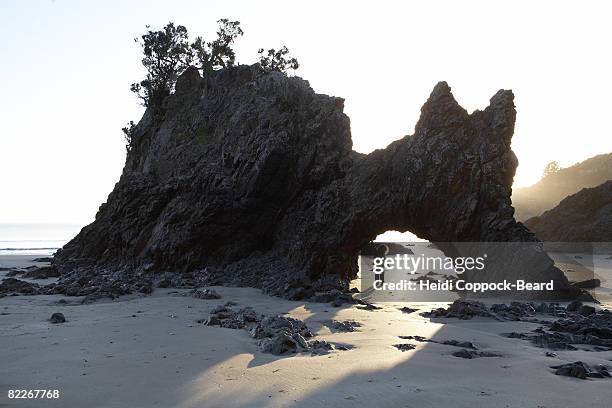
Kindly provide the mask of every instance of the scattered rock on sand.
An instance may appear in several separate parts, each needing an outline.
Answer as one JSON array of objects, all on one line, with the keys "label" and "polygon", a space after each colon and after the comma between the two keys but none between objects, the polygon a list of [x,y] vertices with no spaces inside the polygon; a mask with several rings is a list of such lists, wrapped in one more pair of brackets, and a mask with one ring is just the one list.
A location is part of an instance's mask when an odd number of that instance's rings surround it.
[{"label": "scattered rock on sand", "polygon": [[593,378],[601,378],[612,377],[606,366],[600,365],[592,368],[585,363],[581,361],[576,362],[550,367],[556,370],[555,373],[556,375],[573,377],[582,379]]},{"label": "scattered rock on sand", "polygon": [[371,311],[376,310],[380,310],[383,308],[381,307],[373,305],[375,304],[368,303],[366,303],[363,305],[356,306],[358,309],[363,310]]},{"label": "scattered rock on sand", "polygon": [[452,353],[453,356],[467,359],[471,359],[483,357],[501,357],[501,355],[496,353],[489,352],[483,351],[470,350],[466,349],[463,349],[456,352]]},{"label": "scattered rock on sand", "polygon": [[31,261],[32,262],[52,262],[53,258],[54,257],[39,257],[41,258],[36,258]]},{"label": "scattered rock on sand", "polygon": [[361,323],[353,320],[349,320],[341,321],[332,320],[327,326],[334,332],[352,332],[356,331],[356,328],[361,327]]},{"label": "scattered rock on sand", "polygon": [[300,344],[307,346],[305,340],[297,334],[291,335],[281,332],[270,338],[266,338],[261,340],[258,345],[261,352],[279,355],[291,353],[297,353],[300,348]]},{"label": "scattered rock on sand", "polygon": [[508,337],[525,339],[530,340],[535,346],[556,350],[578,350],[574,345],[592,345],[592,351],[599,351],[612,350],[612,312],[608,310],[601,310],[597,311],[594,307],[577,302],[572,302],[567,308],[568,312],[561,318],[552,322],[543,320],[543,326],[529,333],[510,333],[505,335]]},{"label": "scattered rock on sand", "polygon": [[346,303],[354,303],[351,293],[343,292],[336,289],[326,291],[322,292],[316,292],[310,299],[311,301],[321,303],[331,303],[333,307],[338,307]]},{"label": "scattered rock on sand", "polygon": [[402,343],[400,344],[394,344],[393,346],[395,347],[402,352],[412,350],[416,348],[416,345],[408,343]]},{"label": "scattered rock on sand", "polygon": [[399,338],[404,339],[408,339],[415,340],[419,342],[434,342],[422,336],[416,335],[400,335]]},{"label": "scattered rock on sand", "polygon": [[403,312],[408,314],[413,313],[419,310],[417,309],[416,309],[408,307],[402,307],[397,309]]},{"label": "scattered rock on sand", "polygon": [[476,350],[477,348],[473,343],[468,341],[450,340],[445,340],[440,343],[440,344],[469,349]]},{"label": "scattered rock on sand", "polygon": [[23,278],[34,279],[45,279],[59,277],[60,275],[59,271],[53,266],[47,266],[49,267],[44,267],[32,269],[24,273]]},{"label": "scattered rock on sand", "polygon": [[427,312],[422,312],[420,316],[427,317],[436,317],[457,318],[467,320],[476,316],[497,318],[496,316],[488,310],[485,304],[481,302],[462,299],[458,299],[451,304],[447,309],[440,308]]},{"label": "scattered rock on sand", "polygon": [[192,292],[193,297],[200,299],[211,300],[215,299],[219,299],[222,297],[217,292],[211,289],[197,289]]},{"label": "scattered rock on sand", "polygon": [[57,313],[57,312],[52,314],[49,320],[52,324],[55,324],[62,323],[66,322],[65,316],[61,313]]},{"label": "scattered rock on sand", "polygon": [[510,305],[502,304],[495,304],[490,307],[490,310],[499,316],[506,320],[517,321],[527,317],[531,317],[535,316],[536,312],[536,308],[531,303],[511,302]]},{"label": "scattered rock on sand", "polygon": [[331,343],[320,340],[306,340],[312,338],[313,334],[303,321],[282,315],[270,316],[258,315],[251,307],[235,310],[221,304],[213,309],[209,317],[198,322],[211,326],[218,326],[226,328],[247,330],[253,338],[259,340],[258,345],[260,352],[281,355],[303,352],[309,352],[313,355],[325,354],[335,349],[340,350],[348,350],[351,346],[343,345],[336,347]]},{"label": "scattered rock on sand", "polygon": [[0,284],[0,297],[5,296],[11,294],[35,295],[40,293],[40,286],[36,284],[13,278],[4,278]]},{"label": "scattered rock on sand", "polygon": [[475,350],[478,348],[471,342],[451,339],[449,340],[439,341],[432,339],[428,339],[422,336],[414,335],[409,335],[407,336],[398,336],[399,338],[404,339],[411,339],[420,342],[427,342],[434,343],[451,346],[465,348]]}]

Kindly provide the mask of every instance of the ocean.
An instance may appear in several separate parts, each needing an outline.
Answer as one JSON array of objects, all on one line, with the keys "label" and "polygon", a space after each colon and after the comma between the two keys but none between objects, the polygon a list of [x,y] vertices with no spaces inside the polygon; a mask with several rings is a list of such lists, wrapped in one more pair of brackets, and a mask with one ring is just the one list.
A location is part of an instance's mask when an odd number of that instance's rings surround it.
[{"label": "ocean", "polygon": [[0,255],[52,255],[55,251],[63,246],[79,232],[83,225],[69,224],[24,224],[10,223],[0,224]]}]

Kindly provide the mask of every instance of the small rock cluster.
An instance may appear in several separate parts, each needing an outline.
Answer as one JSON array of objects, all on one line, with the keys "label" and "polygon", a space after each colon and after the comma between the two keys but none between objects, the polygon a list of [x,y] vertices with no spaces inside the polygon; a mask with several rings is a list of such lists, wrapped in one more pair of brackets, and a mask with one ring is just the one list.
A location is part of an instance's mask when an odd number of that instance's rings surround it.
[{"label": "small rock cluster", "polygon": [[417,309],[416,309],[405,306],[406,307],[397,308],[402,312],[408,314],[409,314],[413,313],[419,310]]},{"label": "small rock cluster", "polygon": [[330,303],[334,307],[339,307],[346,303],[351,304],[355,302],[350,292],[343,292],[339,290],[335,289],[330,290],[321,292],[316,292],[310,299],[311,301],[321,303]]},{"label": "small rock cluster", "polygon": [[356,331],[358,327],[361,327],[361,323],[353,320],[349,320],[341,321],[332,320],[328,325],[331,331],[336,332],[352,332]]},{"label": "small rock cluster", "polygon": [[404,339],[411,339],[420,342],[425,342],[434,343],[451,346],[465,348],[475,350],[478,348],[471,342],[452,339],[448,340],[440,341],[435,340],[416,335],[409,335],[407,336],[398,336],[399,338]]},{"label": "small rock cluster", "polygon": [[0,298],[9,295],[36,295],[41,293],[42,291],[41,287],[37,284],[28,282],[11,277],[3,279],[0,285]]},{"label": "small rock cluster", "polygon": [[471,359],[483,357],[501,357],[501,355],[496,353],[482,351],[463,349],[456,352],[452,353],[453,356],[466,359]]},{"label": "small rock cluster", "polygon": [[424,312],[420,313],[420,316],[437,318],[441,317],[448,318],[455,318],[467,320],[477,316],[497,318],[482,302],[460,299],[453,302],[447,309],[443,308],[438,308],[428,312]]},{"label": "small rock cluster", "polygon": [[226,305],[221,305],[212,310],[209,318],[199,321],[207,325],[233,329],[243,329],[248,331],[253,338],[258,340],[258,346],[261,352],[277,355],[283,355],[304,352],[309,352],[313,355],[326,354],[335,349],[345,350],[349,347],[341,345],[337,346],[322,340],[313,339],[313,334],[303,321],[282,315],[270,316],[258,315],[250,306],[235,311]]},{"label": "small rock cluster", "polygon": [[66,320],[65,316],[61,313],[60,313],[57,312],[52,314],[49,320],[52,324],[65,323],[66,321]]},{"label": "small rock cluster", "polygon": [[380,310],[383,308],[364,301],[361,301],[362,304],[357,306],[356,307],[361,310],[372,311],[376,310]]},{"label": "small rock cluster", "polygon": [[529,333],[518,333],[514,332],[506,334],[507,337],[525,339],[530,341],[538,347],[556,350],[578,350],[574,345],[590,345],[592,351],[603,351],[612,350],[612,312],[605,310],[596,311],[592,306],[584,305],[579,302],[571,302],[561,315],[561,318],[554,321],[541,321],[545,325]]},{"label": "small rock cluster", "polygon": [[21,278],[36,279],[42,279],[55,278],[60,276],[59,271],[53,266],[46,266],[44,267],[35,267],[31,269],[24,272]]},{"label": "small rock cluster", "polygon": [[601,365],[597,365],[593,368],[581,361],[559,365],[550,367],[554,369],[556,375],[573,377],[582,379],[593,378],[608,378],[612,377],[606,366]]},{"label": "small rock cluster", "polygon": [[508,320],[513,321],[525,321],[546,324],[546,320],[539,320],[535,318],[537,314],[544,314],[552,316],[564,318],[570,316],[574,318],[578,315],[583,316],[588,316],[595,313],[596,309],[592,306],[583,304],[579,301],[572,302],[566,307],[561,306],[557,303],[543,303],[537,304],[533,302],[520,302],[514,301],[509,304],[493,304],[488,308],[484,303],[477,301],[462,299],[458,299],[451,304],[448,308],[439,308],[419,314],[424,317],[442,318],[455,318],[467,320],[477,316],[493,318],[502,321]]},{"label": "small rock cluster", "polygon": [[402,343],[400,344],[394,344],[393,346],[402,352],[412,350],[416,348],[417,347],[413,344],[409,343]]},{"label": "small rock cluster", "polygon": [[199,299],[210,300],[219,299],[222,297],[217,292],[211,289],[196,289],[192,292],[192,296]]}]

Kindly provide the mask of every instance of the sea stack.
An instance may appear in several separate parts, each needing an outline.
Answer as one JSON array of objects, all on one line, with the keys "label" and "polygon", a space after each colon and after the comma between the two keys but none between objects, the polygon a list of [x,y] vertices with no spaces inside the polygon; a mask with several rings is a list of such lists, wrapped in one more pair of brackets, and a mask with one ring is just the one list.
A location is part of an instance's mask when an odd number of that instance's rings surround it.
[{"label": "sea stack", "polygon": [[135,129],[122,176],[94,219],[55,256],[54,264],[63,274],[60,284],[78,291],[93,279],[111,282],[119,277],[133,286],[173,274],[206,283],[259,287],[269,293],[292,299],[308,299],[317,291],[345,289],[357,270],[357,254],[362,246],[386,230],[410,231],[437,244],[449,253],[458,252],[452,242],[523,242],[522,254],[495,261],[504,268],[491,268],[475,280],[526,279],[555,282],[556,293],[563,297],[575,294],[536,238],[524,225],[515,221],[510,198],[513,178],[518,162],[510,147],[516,115],[512,91],[497,91],[487,108],[470,114],[456,102],[447,83],[437,83],[423,108],[414,133],[369,154],[353,152],[349,119],[343,111],[343,99],[315,93],[306,80],[264,70],[258,64],[223,69],[202,78],[195,68],[189,69],[177,80],[176,91],[165,100],[161,111],[147,110]]}]

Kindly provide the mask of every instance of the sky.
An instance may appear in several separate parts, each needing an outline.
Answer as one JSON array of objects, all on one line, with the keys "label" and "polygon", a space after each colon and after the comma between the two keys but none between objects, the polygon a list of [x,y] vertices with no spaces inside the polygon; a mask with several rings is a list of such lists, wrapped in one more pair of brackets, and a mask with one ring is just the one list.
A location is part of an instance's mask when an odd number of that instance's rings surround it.
[{"label": "sky", "polygon": [[193,35],[214,36],[218,18],[240,19],[245,34],[236,45],[238,63],[255,63],[258,49],[287,45],[302,65],[296,74],[306,79],[317,92],[345,98],[345,111],[350,117],[355,151],[369,152],[413,132],[422,105],[437,82],[447,80],[458,102],[469,111],[486,108],[490,98],[499,88],[514,90],[518,116],[512,146],[520,162],[514,186],[530,185],[538,180],[546,163],[556,159],[564,167],[612,149],[609,127],[612,96],[610,40],[612,36],[611,9],[604,1],[374,1],[172,1],[23,1],[0,0],[0,73],[2,80],[0,104],[0,223],[90,223],[119,178],[126,156],[121,128],[129,120],[137,121],[144,111],[128,87],[143,76],[138,47],[132,39],[145,31],[146,24],[159,29],[169,21],[186,26]]}]

